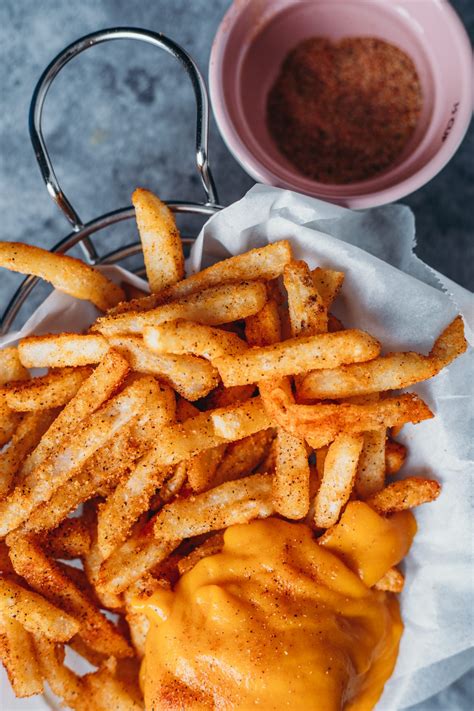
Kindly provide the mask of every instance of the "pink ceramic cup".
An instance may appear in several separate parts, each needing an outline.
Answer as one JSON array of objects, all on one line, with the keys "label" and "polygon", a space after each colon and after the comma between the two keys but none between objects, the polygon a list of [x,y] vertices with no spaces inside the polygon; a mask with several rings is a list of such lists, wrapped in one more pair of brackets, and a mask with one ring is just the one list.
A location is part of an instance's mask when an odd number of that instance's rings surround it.
[{"label": "pink ceramic cup", "polygon": [[[235,0],[218,29],[211,52],[209,76],[211,100],[218,125],[227,146],[241,165],[255,180],[290,189],[352,208],[371,207],[397,200],[421,187],[437,174],[455,153],[468,127],[472,113],[473,95],[472,52],[466,31],[450,4],[443,0]],[[336,40],[346,36],[375,36],[397,45],[413,58],[421,81],[424,101],[419,124],[408,146],[394,165],[376,177],[348,185],[330,185],[317,182],[301,175],[277,149],[267,130],[265,116],[267,94],[275,80],[282,62],[288,51],[304,39],[320,35]]]}]

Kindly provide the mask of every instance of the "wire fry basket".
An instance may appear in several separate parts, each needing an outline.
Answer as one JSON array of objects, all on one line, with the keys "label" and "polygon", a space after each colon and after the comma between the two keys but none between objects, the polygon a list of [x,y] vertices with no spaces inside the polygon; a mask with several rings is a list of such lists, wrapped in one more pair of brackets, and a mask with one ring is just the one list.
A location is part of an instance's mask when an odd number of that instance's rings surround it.
[{"label": "wire fry basket", "polygon": [[[72,228],[71,232],[52,247],[51,252],[66,253],[77,245],[81,248],[84,261],[93,266],[102,265],[113,265],[142,252],[140,242],[131,243],[100,256],[92,238],[99,237],[101,232],[112,225],[135,218],[135,212],[132,206],[123,207],[99,216],[85,224],[63,191],[55,174],[42,131],[42,117],[45,98],[53,82],[65,65],[78,55],[96,45],[117,40],[134,40],[144,42],[160,48],[172,56],[182,65],[193,87],[196,105],[195,162],[205,193],[205,202],[168,201],[167,204],[173,213],[210,217],[222,209],[219,204],[217,192],[209,164],[208,151],[209,117],[209,100],[204,80],[192,57],[176,43],[162,34],[139,28],[118,27],[105,29],[86,35],[68,46],[56,56],[43,72],[35,88],[31,102],[29,116],[29,131],[32,144],[44,183],[49,194],[65,216]],[[28,276],[23,281],[7,305],[0,322],[0,335],[8,333],[20,309],[39,281],[38,277]],[[182,237],[183,245],[192,245],[195,237]]]}]

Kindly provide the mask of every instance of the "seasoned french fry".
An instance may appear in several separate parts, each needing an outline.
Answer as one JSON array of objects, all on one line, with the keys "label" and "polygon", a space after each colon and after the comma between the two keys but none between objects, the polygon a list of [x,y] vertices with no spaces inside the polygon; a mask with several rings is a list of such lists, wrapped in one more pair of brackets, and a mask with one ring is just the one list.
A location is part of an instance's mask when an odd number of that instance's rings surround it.
[{"label": "seasoned french fry", "polygon": [[188,555],[178,561],[178,570],[180,575],[183,575],[190,570],[203,558],[220,553],[223,547],[224,539],[222,532],[214,533],[200,545],[192,550]]},{"label": "seasoned french fry", "polygon": [[158,292],[182,279],[184,275],[184,257],[180,235],[172,212],[160,199],[148,190],[137,188],[132,195],[132,202],[135,208],[136,219],[142,245],[147,276],[151,291]]},{"label": "seasoned french fry", "polygon": [[[165,480],[170,473],[168,469],[157,467],[155,463],[153,450],[144,455],[135,463],[130,472],[119,484],[103,505],[99,507],[97,530],[99,549],[104,559],[108,557],[116,547],[126,539],[134,523],[147,508],[152,495]],[[175,420],[176,403],[173,391],[166,386],[162,386],[159,399],[154,405],[151,416],[154,424],[158,431]]]},{"label": "seasoned french fry", "polygon": [[402,467],[406,459],[407,453],[405,446],[398,442],[391,440],[386,441],[385,460],[386,474],[392,475],[398,472]]},{"label": "seasoned french fry", "polygon": [[129,371],[129,363],[120,355],[111,349],[88,379],[84,381],[75,396],[62,410],[36,448],[27,459],[22,468],[22,475],[26,477],[45,460],[52,451],[59,448],[63,441],[79,426],[80,422],[93,413],[115,392],[124,380]]},{"label": "seasoned french fry", "polygon": [[15,272],[37,276],[49,282],[57,289],[76,298],[88,300],[95,304],[99,310],[105,311],[125,299],[125,294],[117,285],[110,281],[99,271],[79,260],[63,254],[53,253],[41,248],[22,243],[10,242],[0,242],[0,266]]},{"label": "seasoned french fry", "polygon": [[386,441],[386,428],[369,431],[364,433],[364,444],[360,455],[355,482],[355,488],[360,499],[365,499],[383,488],[385,481],[386,455],[385,453]]},{"label": "seasoned french fry", "polygon": [[3,447],[11,438],[21,419],[20,413],[12,411],[0,398],[0,447]]},{"label": "seasoned french fry", "polygon": [[11,490],[15,477],[21,466],[25,458],[37,445],[39,441],[54,419],[57,414],[57,410],[40,410],[28,413],[23,417],[14,433],[9,446],[4,451],[0,453],[0,499],[7,495]]},{"label": "seasoned french fry", "polygon": [[51,372],[44,376],[21,382],[3,386],[0,392],[0,397],[3,397],[8,407],[20,412],[57,408],[69,402],[76,393],[86,378],[90,377],[92,370],[86,366],[81,368],[67,368]]},{"label": "seasoned french fry", "polygon": [[16,696],[20,698],[24,698],[43,693],[43,680],[36,655],[33,639],[20,623],[12,619],[0,615],[0,660],[4,665],[11,685]]},{"label": "seasoned french fry", "polygon": [[126,333],[142,333],[145,327],[156,326],[166,322],[181,319],[185,319],[212,326],[228,323],[255,313],[263,307],[267,297],[265,286],[262,282],[242,282],[213,287],[199,293],[184,297],[178,301],[162,305],[144,312],[132,311],[104,316],[95,323],[92,328],[108,336]]},{"label": "seasoned french fry", "polygon": [[339,435],[329,447],[325,458],[323,477],[315,501],[314,524],[320,528],[328,528],[336,523],[343,507],[349,498],[356,474],[358,461],[363,445],[363,435],[346,434],[344,433]]},{"label": "seasoned french fry", "polygon": [[374,402],[363,404],[344,403],[336,404],[300,405],[295,403],[282,388],[274,388],[268,397],[264,398],[265,407],[282,427],[292,433],[305,438],[309,445],[315,449],[325,446],[335,439],[338,433],[345,432],[354,434],[366,431],[408,422],[416,423],[431,418],[433,414],[425,403],[415,395],[407,394]]},{"label": "seasoned french fry", "polygon": [[291,259],[291,248],[288,241],[284,240],[263,247],[254,249],[247,252],[216,263],[198,273],[194,274],[159,293],[155,294],[123,304],[112,310],[111,314],[134,310],[146,310],[153,309],[163,304],[175,301],[217,286],[249,281],[272,280],[282,274],[284,267]]},{"label": "seasoned french fry", "polygon": [[82,366],[100,362],[105,355],[109,347],[106,340],[102,336],[95,334],[86,334],[64,333],[39,336],[32,336],[21,340],[18,346],[18,353],[22,364],[28,368],[40,368],[47,367],[54,368],[72,366]]},{"label": "seasoned french fry", "polygon": [[[166,503],[175,497],[183,487],[187,480],[188,472],[188,461],[185,460],[180,462],[174,467],[172,475],[167,480],[160,489],[159,494],[160,505],[162,503]],[[151,505],[150,508],[152,511],[156,511],[157,507]]]},{"label": "seasoned french fry", "polygon": [[176,540],[206,533],[240,523],[246,523],[255,518],[264,518],[270,516],[274,512],[271,493],[271,477],[263,474],[250,476],[236,481],[229,481],[205,493],[185,499],[177,500],[165,506],[156,516],[153,526],[154,535],[161,540]]},{"label": "seasoned french fry", "polygon": [[76,619],[80,624],[79,634],[86,643],[98,652],[118,657],[130,656],[132,651],[125,639],[111,622],[105,618],[84,593],[62,572],[60,567],[46,556],[38,544],[34,540],[17,537],[7,539],[7,543],[10,547],[10,556],[14,567],[17,574],[22,575],[31,587],[57,606]]},{"label": "seasoned french fry", "polygon": [[91,545],[91,535],[87,521],[82,517],[66,518],[53,530],[49,534],[44,544],[44,550],[49,556],[66,560],[71,559],[80,558],[86,555],[90,549]]},{"label": "seasoned french fry", "polygon": [[212,486],[214,487],[226,482],[250,475],[259,465],[265,457],[267,453],[274,436],[274,431],[271,429],[261,431],[237,441],[229,444],[212,480]]},{"label": "seasoned french fry", "polygon": [[55,490],[81,469],[87,459],[114,437],[120,430],[135,417],[143,406],[150,388],[149,378],[143,376],[128,385],[123,390],[83,423],[80,432],[76,432],[64,443],[62,448],[48,458],[24,480],[24,485],[15,488],[7,498],[0,503],[0,536],[4,536],[25,521],[36,506],[49,499]]},{"label": "seasoned french fry", "polygon": [[191,400],[195,400],[205,396],[219,383],[218,373],[206,359],[190,355],[157,354],[150,351],[140,337],[134,336],[115,336],[110,338],[111,345],[127,359],[134,371],[155,375],[175,389],[181,396]]},{"label": "seasoned french fry", "polygon": [[25,367],[22,365],[17,348],[11,347],[0,349],[0,386],[1,386],[10,382],[24,380],[29,378],[29,374]]},{"label": "seasoned french fry", "polygon": [[299,396],[304,399],[344,398],[351,396],[404,388],[434,376],[466,350],[467,345],[464,335],[463,323],[461,317],[457,317],[443,332],[436,341],[429,355],[425,356],[414,352],[394,353],[379,357],[362,364],[358,363],[342,365],[333,369],[316,370],[306,375],[299,390]]},{"label": "seasoned french fry", "polygon": [[280,428],[277,435],[275,470],[273,481],[273,502],[276,512],[291,519],[301,519],[307,514],[309,507],[309,487],[310,471],[306,447],[304,441],[285,431]]},{"label": "seasoned french fry", "polygon": [[90,695],[85,697],[84,692],[84,688],[80,677],[63,664],[64,658],[64,649],[58,645],[43,637],[39,636],[34,636],[34,644],[42,675],[48,683],[51,689],[67,706],[76,711],[86,711],[88,705],[90,706]]},{"label": "seasoned french fry", "polygon": [[143,711],[144,707],[143,702],[139,697],[138,682],[135,688],[130,688],[130,684],[127,684],[113,674],[106,668],[102,668],[97,671],[87,674],[81,679],[84,689],[84,693],[92,698],[99,709],[114,709],[114,711]]},{"label": "seasoned french fry", "polygon": [[369,498],[366,503],[374,509],[380,514],[388,514],[399,511],[403,511],[434,500],[438,497],[441,491],[441,487],[438,481],[416,477],[408,477],[404,479],[392,483]]},{"label": "seasoned french fry", "polygon": [[79,630],[79,622],[74,618],[53,605],[40,595],[25,588],[7,579],[0,578],[0,614],[4,617],[8,617],[17,621],[29,632],[42,635],[56,642],[64,642],[72,638]]},{"label": "seasoned french fry", "polygon": [[234,355],[244,352],[248,347],[246,343],[235,334],[216,328],[189,321],[179,320],[178,321],[168,322],[155,327],[148,327],[144,329],[143,338],[146,346],[156,353],[187,354],[192,354],[196,356],[201,356],[211,361],[222,355]]},{"label": "seasoned french fry", "polygon": [[399,593],[403,590],[405,579],[401,572],[396,568],[392,566],[385,574],[374,586],[377,590],[395,593]]},{"label": "seasoned french fry", "polygon": [[341,290],[344,279],[344,273],[342,272],[318,267],[312,270],[311,274],[314,285],[321,297],[324,305],[328,310],[329,308]]},{"label": "seasoned french fry", "polygon": [[243,354],[231,357],[225,356],[215,359],[214,364],[226,386],[241,385],[289,375],[304,373],[315,368],[336,367],[342,363],[361,361],[376,357],[380,351],[380,344],[368,334],[357,330],[348,330],[334,333],[326,333],[308,337],[291,339],[268,346],[252,348]]},{"label": "seasoned french fry", "polygon": [[291,261],[284,269],[283,281],[288,294],[288,304],[292,336],[300,336],[313,335],[326,332],[328,328],[328,316],[326,307],[322,298],[314,284],[314,280],[307,264],[302,261]]},{"label": "seasoned french fry", "polygon": [[270,299],[266,303],[257,313],[246,318],[245,323],[245,333],[248,343],[254,346],[264,346],[280,342],[282,337],[280,320],[277,303],[274,299]]},{"label": "seasoned french fry", "polygon": [[258,397],[254,397],[237,406],[214,410],[209,413],[216,434],[221,437],[227,440],[232,441],[238,440],[270,427],[271,423],[265,410],[262,400]]}]

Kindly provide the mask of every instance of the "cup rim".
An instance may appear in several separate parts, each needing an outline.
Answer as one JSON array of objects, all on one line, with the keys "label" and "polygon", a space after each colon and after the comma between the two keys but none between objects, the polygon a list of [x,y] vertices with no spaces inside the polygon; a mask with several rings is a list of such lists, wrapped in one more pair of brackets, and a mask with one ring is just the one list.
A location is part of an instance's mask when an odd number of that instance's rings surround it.
[{"label": "cup rim", "polygon": [[[248,2],[233,2],[223,18],[216,32],[211,49],[209,67],[209,82],[211,103],[218,128],[224,141],[232,155],[250,176],[257,181],[296,191],[351,208],[362,208],[373,207],[395,201],[419,189],[437,175],[455,154],[467,131],[471,120],[473,100],[472,72],[473,60],[471,46],[466,30],[455,10],[449,2],[436,3],[437,9],[443,12],[457,38],[461,72],[460,78],[461,94],[468,98],[462,104],[451,132],[449,143],[443,143],[435,154],[430,159],[411,174],[392,185],[373,190],[369,188],[365,192],[363,182],[371,182],[374,178],[356,183],[340,186],[315,182],[304,176],[293,180],[278,174],[267,166],[262,164],[242,139],[231,118],[222,92],[221,71],[228,38],[231,34],[235,24],[248,3]],[[398,0],[405,5],[407,0]]]}]

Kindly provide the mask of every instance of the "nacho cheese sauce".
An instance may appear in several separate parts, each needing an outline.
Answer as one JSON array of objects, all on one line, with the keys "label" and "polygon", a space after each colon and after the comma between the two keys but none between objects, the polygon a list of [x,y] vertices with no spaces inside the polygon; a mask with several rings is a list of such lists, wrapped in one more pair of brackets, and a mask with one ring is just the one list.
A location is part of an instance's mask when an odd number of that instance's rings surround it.
[{"label": "nacho cheese sauce", "polygon": [[[394,596],[368,588],[335,552],[337,541],[332,540],[332,551],[318,543],[307,526],[272,518],[231,527],[225,531],[223,552],[203,559],[179,580],[173,592],[165,590],[155,593],[146,601],[145,610],[151,623],[141,675],[147,711],[173,709],[226,711],[247,709],[309,711],[366,711],[375,705],[395,664],[402,628],[398,604]],[[381,545],[376,555],[385,571],[407,551],[416,527],[411,515],[402,519],[393,518],[393,532],[385,560]],[[351,557],[356,561],[359,531],[355,531]],[[355,502],[364,514],[369,507],[360,502]],[[349,533],[345,530],[343,545],[347,550]],[[370,510],[380,522],[386,521]]]}]

